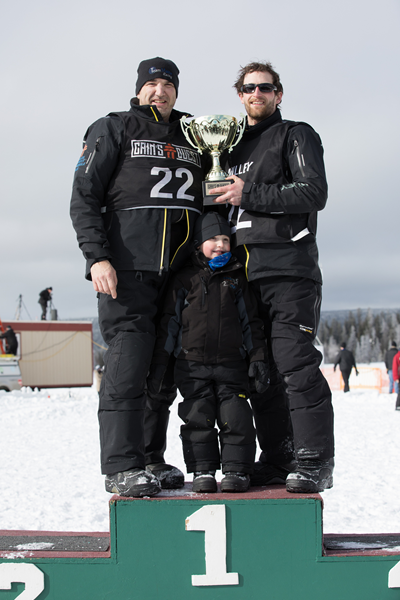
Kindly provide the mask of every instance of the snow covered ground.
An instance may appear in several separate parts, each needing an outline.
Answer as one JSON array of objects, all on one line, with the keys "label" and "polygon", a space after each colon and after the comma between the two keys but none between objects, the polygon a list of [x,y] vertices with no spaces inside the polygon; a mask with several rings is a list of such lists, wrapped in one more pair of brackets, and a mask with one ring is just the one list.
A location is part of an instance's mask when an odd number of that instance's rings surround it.
[{"label": "snow covered ground", "polygon": [[[1,474],[0,499],[0,530],[108,531],[108,502],[111,496],[104,491],[103,477],[99,471],[99,459],[97,413],[97,394],[93,387],[5,393],[0,390],[0,412],[1,416],[0,437]],[[352,391],[347,394],[337,391],[332,394],[335,413],[336,459],[333,488],[323,493],[324,507],[324,533],[400,533],[400,477],[398,471],[400,452],[400,411],[394,411],[396,396],[372,391]],[[166,460],[184,470],[179,437],[179,422],[176,400],[172,412]]]}]

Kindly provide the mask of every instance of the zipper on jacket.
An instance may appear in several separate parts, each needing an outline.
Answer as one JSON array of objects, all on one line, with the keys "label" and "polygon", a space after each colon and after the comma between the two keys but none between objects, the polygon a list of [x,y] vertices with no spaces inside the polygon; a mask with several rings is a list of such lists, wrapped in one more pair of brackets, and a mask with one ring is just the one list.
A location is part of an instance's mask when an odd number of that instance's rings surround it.
[{"label": "zipper on jacket", "polygon": [[159,276],[161,276],[164,268],[163,264],[164,260],[165,249],[166,233],[167,213],[167,209],[164,209],[164,222],[163,231],[162,242],[161,259],[160,263]]},{"label": "zipper on jacket", "polygon": [[152,106],[150,106],[151,111],[152,111],[156,121],[158,122],[159,120],[156,113],[155,112]]},{"label": "zipper on jacket", "polygon": [[248,281],[248,266],[250,255],[246,245],[244,244],[243,246],[245,250],[246,254],[245,271],[246,278]]},{"label": "zipper on jacket", "polygon": [[185,209],[186,218],[187,224],[187,234],[185,239],[182,243],[177,249],[171,261],[170,260],[170,264],[171,266],[180,249],[181,248],[182,248],[187,241],[188,240],[190,231],[189,218],[188,213],[189,215],[188,209]]},{"label": "zipper on jacket", "polygon": [[93,162],[95,156],[99,149],[100,143],[100,137],[98,137],[95,144],[95,147],[89,160],[86,167],[85,174],[87,174]]},{"label": "zipper on jacket", "polygon": [[303,155],[300,154],[300,149],[299,144],[297,140],[294,140],[294,143],[295,151],[294,151],[296,154],[299,166],[302,176],[305,177],[305,174],[303,162],[304,160]]},{"label": "zipper on jacket", "polygon": [[200,277],[202,284],[202,307],[204,306],[205,302],[205,297],[208,293],[206,282],[204,277]]},{"label": "zipper on jacket", "polygon": [[317,293],[316,298],[314,305],[314,336],[316,336],[319,322],[320,306],[322,299],[321,295],[320,297]]}]

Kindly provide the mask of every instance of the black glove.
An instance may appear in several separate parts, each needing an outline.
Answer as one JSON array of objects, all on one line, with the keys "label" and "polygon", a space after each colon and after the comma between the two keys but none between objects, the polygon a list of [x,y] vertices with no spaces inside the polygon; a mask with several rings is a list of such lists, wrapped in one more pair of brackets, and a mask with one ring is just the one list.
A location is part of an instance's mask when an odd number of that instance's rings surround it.
[{"label": "black glove", "polygon": [[266,391],[269,386],[270,382],[270,372],[269,365],[262,361],[257,361],[250,363],[248,374],[249,378],[255,380],[255,388],[257,393],[262,393]]},{"label": "black glove", "polygon": [[359,372],[356,368],[356,376],[360,375],[359,374]]},{"label": "black glove", "polygon": [[165,365],[158,364],[151,365],[147,380],[147,389],[149,393],[153,396],[159,394],[161,390],[163,384],[163,380],[167,369]]}]

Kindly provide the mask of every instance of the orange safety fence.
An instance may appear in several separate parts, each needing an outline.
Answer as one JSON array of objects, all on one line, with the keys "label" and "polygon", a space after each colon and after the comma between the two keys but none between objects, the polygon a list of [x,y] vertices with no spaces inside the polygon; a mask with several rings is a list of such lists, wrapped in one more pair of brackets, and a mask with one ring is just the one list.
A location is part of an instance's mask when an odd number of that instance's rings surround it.
[{"label": "orange safety fence", "polygon": [[[349,386],[351,390],[357,389],[376,390],[380,393],[383,391],[388,391],[388,379],[387,372],[378,367],[358,366],[359,375],[357,376],[355,371],[353,368],[349,380]],[[334,371],[332,366],[320,367],[332,391],[339,391],[344,389],[344,385],[339,368]]]}]

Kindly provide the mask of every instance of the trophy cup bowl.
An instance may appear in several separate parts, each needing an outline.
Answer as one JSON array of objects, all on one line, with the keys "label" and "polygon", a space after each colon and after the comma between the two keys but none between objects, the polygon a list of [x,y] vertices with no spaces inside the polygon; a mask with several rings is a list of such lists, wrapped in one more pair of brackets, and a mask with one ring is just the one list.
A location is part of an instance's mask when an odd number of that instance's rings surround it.
[{"label": "trophy cup bowl", "polygon": [[[204,152],[208,153],[212,156],[213,165],[203,182],[203,204],[208,205],[213,204],[213,199],[216,195],[209,195],[209,190],[217,188],[221,188],[234,182],[225,178],[229,176],[220,166],[219,158],[221,153],[227,149],[231,150],[240,140],[243,134],[246,119],[242,119],[239,124],[236,118],[228,115],[209,115],[196,118],[189,123],[185,122],[186,117],[181,117],[181,126],[184,134],[188,142],[202,154]],[[220,193],[224,193],[222,188]]]}]

